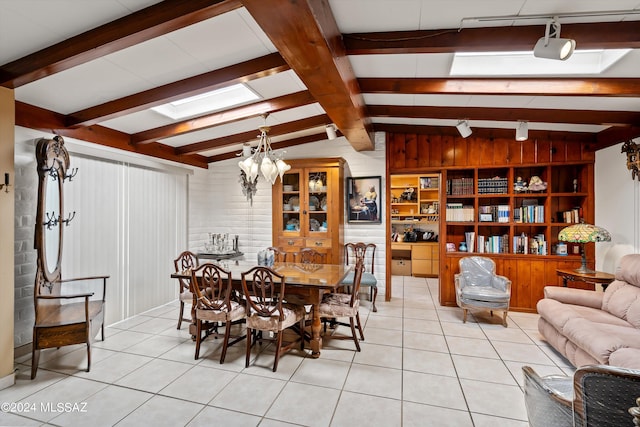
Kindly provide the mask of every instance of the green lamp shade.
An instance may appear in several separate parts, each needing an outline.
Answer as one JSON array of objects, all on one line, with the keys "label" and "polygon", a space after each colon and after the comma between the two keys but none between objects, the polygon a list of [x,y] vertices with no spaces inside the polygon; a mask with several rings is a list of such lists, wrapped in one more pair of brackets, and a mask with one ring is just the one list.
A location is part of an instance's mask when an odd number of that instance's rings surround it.
[{"label": "green lamp shade", "polygon": [[583,243],[596,242],[611,241],[611,236],[608,231],[600,227],[591,224],[579,223],[580,224],[575,224],[562,229],[558,235],[558,240],[573,243]]}]

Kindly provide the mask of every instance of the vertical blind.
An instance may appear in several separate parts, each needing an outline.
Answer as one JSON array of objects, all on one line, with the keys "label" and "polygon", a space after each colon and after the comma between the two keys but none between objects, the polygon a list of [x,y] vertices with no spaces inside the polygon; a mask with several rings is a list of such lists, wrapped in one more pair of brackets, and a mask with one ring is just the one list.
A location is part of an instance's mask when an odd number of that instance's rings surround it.
[{"label": "vertical blind", "polygon": [[65,185],[65,216],[75,210],[76,214],[69,227],[65,227],[62,270],[63,278],[109,275],[107,290],[106,323],[110,324],[168,302],[177,297],[177,282],[169,277],[173,270],[173,260],[187,245],[187,183],[186,174],[172,173],[138,166],[128,163],[116,162],[74,155],[72,159],[72,167],[77,167],[79,171],[76,177]]}]

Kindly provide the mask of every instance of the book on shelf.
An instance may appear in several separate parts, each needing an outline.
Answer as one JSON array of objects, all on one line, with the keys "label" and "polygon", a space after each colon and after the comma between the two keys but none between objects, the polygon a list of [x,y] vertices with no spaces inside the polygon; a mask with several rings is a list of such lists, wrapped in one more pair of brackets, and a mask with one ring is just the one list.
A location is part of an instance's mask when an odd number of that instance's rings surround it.
[{"label": "book on shelf", "polygon": [[447,180],[447,195],[470,195],[474,193],[474,182],[473,178],[453,178]]},{"label": "book on shelf", "polygon": [[465,205],[462,203],[454,203],[447,203],[446,206],[446,216],[445,214],[446,221],[457,222],[474,222],[474,208],[471,206]]},{"label": "book on shelf", "polygon": [[508,223],[510,219],[510,205],[489,205],[487,206],[479,206],[479,222],[491,222]]},{"label": "book on shelf", "polygon": [[515,236],[513,238],[513,247],[512,249],[514,254],[522,254],[543,255],[547,255],[547,243],[545,240],[544,234],[538,234],[533,237],[529,237],[524,231],[521,235]]},{"label": "book on shelf", "polygon": [[514,222],[519,223],[544,223],[544,205],[530,205],[528,206],[524,206],[518,207],[514,209]]},{"label": "book on shelf", "polygon": [[509,253],[509,238],[507,233],[503,235],[495,235],[487,237],[484,243],[484,253]]},{"label": "book on shelf", "polygon": [[478,178],[478,194],[507,194],[508,190],[508,182],[506,177],[495,177],[491,178]]},{"label": "book on shelf", "polygon": [[579,223],[581,216],[581,208],[577,207],[570,210],[563,211],[558,213],[558,218],[559,222],[572,223]]}]

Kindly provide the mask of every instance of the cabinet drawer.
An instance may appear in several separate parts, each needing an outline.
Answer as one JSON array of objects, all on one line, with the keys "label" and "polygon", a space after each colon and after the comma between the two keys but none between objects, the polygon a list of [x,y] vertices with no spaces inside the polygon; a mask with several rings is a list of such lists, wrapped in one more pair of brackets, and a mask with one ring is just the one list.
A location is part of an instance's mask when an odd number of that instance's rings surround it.
[{"label": "cabinet drawer", "polygon": [[331,247],[331,239],[313,238],[307,238],[305,242],[305,246],[311,248],[317,249],[318,248],[326,248],[330,249]]},{"label": "cabinet drawer", "polygon": [[278,247],[288,252],[292,249],[300,249],[304,247],[305,243],[304,238],[296,237],[280,237],[278,240]]},{"label": "cabinet drawer", "polygon": [[427,259],[431,259],[432,255],[432,247],[427,245],[413,245],[412,248],[412,259],[420,259],[422,260]]}]

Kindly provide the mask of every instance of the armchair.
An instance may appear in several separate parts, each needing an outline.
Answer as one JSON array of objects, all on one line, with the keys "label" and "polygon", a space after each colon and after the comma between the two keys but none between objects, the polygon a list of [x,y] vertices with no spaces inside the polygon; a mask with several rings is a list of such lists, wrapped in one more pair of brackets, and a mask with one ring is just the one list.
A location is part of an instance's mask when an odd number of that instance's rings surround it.
[{"label": "armchair", "polygon": [[473,308],[490,309],[492,316],[494,310],[503,311],[502,325],[507,327],[507,317],[511,293],[511,280],[495,273],[495,263],[491,258],[476,256],[462,257],[459,262],[460,272],[454,276],[457,305],[463,309],[463,322],[466,323],[468,309]]},{"label": "armchair", "polygon": [[612,427],[633,426],[636,400],[640,394],[640,371],[604,365],[589,365],[577,369],[573,376],[538,376],[533,369],[527,366],[523,366],[525,403],[531,427],[553,426]]}]

